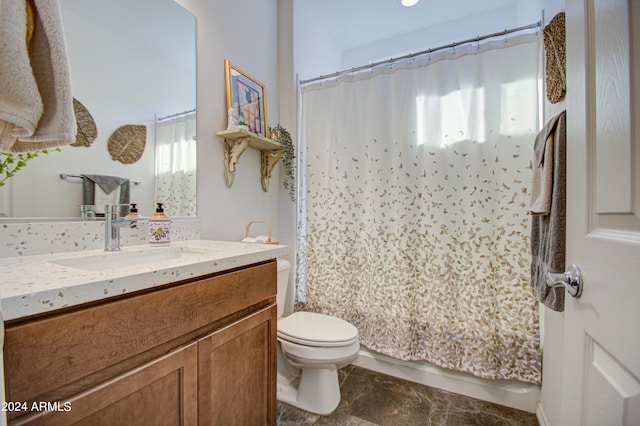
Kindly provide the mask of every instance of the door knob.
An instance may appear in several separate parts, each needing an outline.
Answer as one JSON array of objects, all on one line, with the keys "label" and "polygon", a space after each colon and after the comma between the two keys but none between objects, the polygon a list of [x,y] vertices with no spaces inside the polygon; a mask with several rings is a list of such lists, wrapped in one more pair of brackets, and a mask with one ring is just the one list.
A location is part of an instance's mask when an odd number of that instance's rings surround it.
[{"label": "door knob", "polygon": [[546,284],[550,287],[555,287],[564,286],[572,297],[578,298],[582,295],[583,285],[582,275],[579,268],[576,264],[572,264],[565,273],[547,273],[546,278]]}]

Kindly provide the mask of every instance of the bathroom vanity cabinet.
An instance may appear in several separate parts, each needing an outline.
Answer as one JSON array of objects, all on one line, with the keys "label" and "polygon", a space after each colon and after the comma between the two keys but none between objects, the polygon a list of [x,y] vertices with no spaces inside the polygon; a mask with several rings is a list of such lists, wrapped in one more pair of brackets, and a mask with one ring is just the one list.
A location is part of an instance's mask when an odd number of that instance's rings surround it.
[{"label": "bathroom vanity cabinet", "polygon": [[11,424],[124,424],[183,425],[275,424],[276,394],[276,261],[269,261],[169,284],[160,287],[29,318],[11,321],[6,324],[5,365],[7,400],[13,404],[7,416]]}]

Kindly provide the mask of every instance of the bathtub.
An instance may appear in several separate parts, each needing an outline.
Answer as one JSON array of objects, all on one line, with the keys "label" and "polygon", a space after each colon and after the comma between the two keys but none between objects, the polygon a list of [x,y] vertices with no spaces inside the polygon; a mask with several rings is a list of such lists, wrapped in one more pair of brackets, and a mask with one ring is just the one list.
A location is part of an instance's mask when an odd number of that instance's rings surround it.
[{"label": "bathtub", "polygon": [[541,386],[522,382],[509,380],[489,380],[476,377],[470,374],[441,368],[427,362],[407,361],[401,361],[361,347],[358,357],[353,363],[354,365],[381,373],[440,389],[513,408],[529,412],[535,414],[539,398]]}]

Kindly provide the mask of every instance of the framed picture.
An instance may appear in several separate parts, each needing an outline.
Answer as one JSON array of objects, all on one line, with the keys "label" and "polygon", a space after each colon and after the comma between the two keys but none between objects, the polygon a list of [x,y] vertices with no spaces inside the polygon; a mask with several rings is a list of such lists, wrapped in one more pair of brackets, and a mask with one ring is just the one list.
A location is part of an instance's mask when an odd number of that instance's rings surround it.
[{"label": "framed picture", "polygon": [[237,115],[239,125],[246,125],[249,131],[268,138],[268,128],[266,104],[266,90],[264,85],[234,65],[230,61],[225,60],[226,91],[227,99],[227,110],[233,108]]}]

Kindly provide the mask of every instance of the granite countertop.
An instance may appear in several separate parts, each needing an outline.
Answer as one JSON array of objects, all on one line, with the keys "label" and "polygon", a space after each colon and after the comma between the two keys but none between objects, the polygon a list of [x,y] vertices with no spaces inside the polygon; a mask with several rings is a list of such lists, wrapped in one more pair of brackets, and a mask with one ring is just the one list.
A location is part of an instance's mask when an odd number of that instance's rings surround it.
[{"label": "granite countertop", "polygon": [[0,307],[4,321],[16,319],[150,288],[161,285],[247,265],[287,255],[289,251],[289,246],[205,240],[191,240],[174,243],[167,247],[153,247],[146,245],[124,247],[118,252],[107,252],[100,250],[6,258],[0,259]]}]

